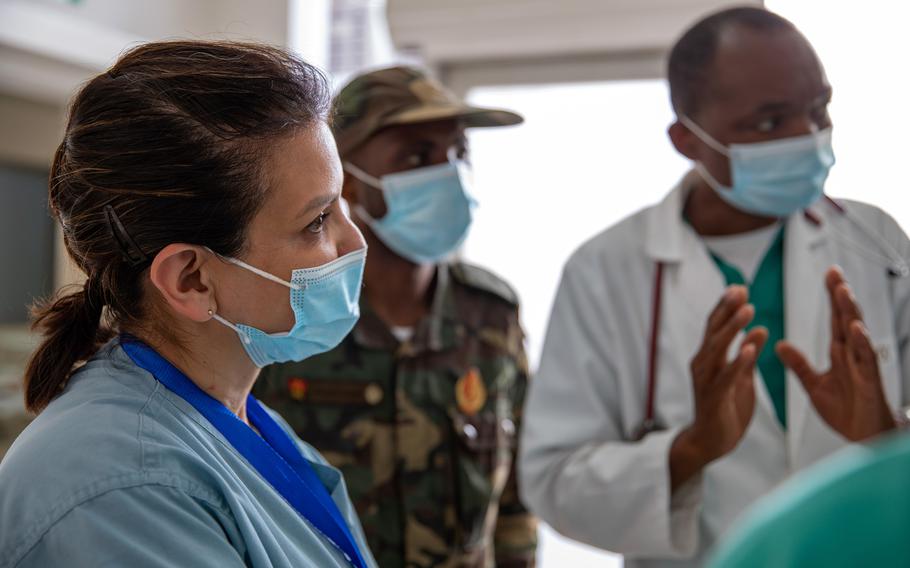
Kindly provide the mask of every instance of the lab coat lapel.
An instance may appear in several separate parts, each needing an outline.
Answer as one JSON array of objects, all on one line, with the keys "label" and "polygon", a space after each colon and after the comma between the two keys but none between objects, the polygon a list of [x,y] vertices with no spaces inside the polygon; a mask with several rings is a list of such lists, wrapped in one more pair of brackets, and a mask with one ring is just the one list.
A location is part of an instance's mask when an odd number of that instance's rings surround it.
[{"label": "lab coat lapel", "polygon": [[[785,338],[803,352],[814,367],[820,370],[827,369],[829,365],[828,349],[830,340],[830,309],[824,283],[824,273],[833,260],[826,244],[825,229],[820,216],[796,214],[787,222],[784,264],[785,294]],[[811,403],[798,378],[788,369],[787,374],[787,405],[789,452],[790,464],[798,463],[796,457],[805,431],[807,415],[812,412]]]},{"label": "lab coat lapel", "polygon": [[[652,261],[665,263],[663,298],[663,314],[660,328],[662,353],[671,357],[660,356],[661,368],[686,369],[700,346],[708,316],[722,295],[724,288],[723,278],[711,259],[701,239],[683,219],[683,209],[692,180],[689,173],[649,215],[645,243],[647,255]],[[658,383],[658,392],[665,391],[671,386]],[[685,413],[691,413],[695,409],[687,408]],[[687,393],[691,386],[687,384],[684,388]],[[676,399],[676,404],[683,402]]]},{"label": "lab coat lapel", "polygon": [[680,318],[681,322],[668,316],[664,321],[668,326],[683,322],[687,327],[687,331],[693,331],[700,337],[703,331],[706,318],[722,294],[723,280],[710,258],[703,243],[695,232],[683,219],[683,209],[693,181],[694,172],[689,172],[651,213],[648,219],[645,247],[648,255],[654,262],[664,262],[668,269],[665,278],[664,300],[671,305],[679,304],[691,317]]},{"label": "lab coat lapel", "polygon": [[[684,349],[691,360],[701,342],[707,317],[719,300],[725,286],[723,278],[711,259],[703,242],[683,220],[682,211],[691,181],[690,172],[652,212],[648,219],[645,246],[649,258],[666,264],[664,287],[665,307],[661,333],[667,337],[660,343],[674,346],[674,351]],[[829,323],[829,310],[823,281],[825,269],[834,262],[826,245],[824,228],[818,216],[797,214],[787,221],[784,264],[785,292],[785,337],[805,353],[813,365],[820,369],[828,368]],[[787,371],[788,454],[793,464],[804,432],[807,414],[812,411],[806,394],[795,375]],[[773,417],[774,410],[759,373],[756,373],[756,411]]]}]

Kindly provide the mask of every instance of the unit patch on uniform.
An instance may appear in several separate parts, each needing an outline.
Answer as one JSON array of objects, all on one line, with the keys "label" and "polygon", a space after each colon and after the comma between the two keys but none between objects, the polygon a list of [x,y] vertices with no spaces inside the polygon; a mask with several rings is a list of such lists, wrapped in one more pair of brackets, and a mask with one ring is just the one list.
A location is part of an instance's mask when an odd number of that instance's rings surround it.
[{"label": "unit patch on uniform", "polygon": [[296,401],[305,401],[312,404],[341,405],[364,405],[375,406],[381,403],[385,397],[382,387],[377,383],[333,378],[329,379],[316,379],[296,377],[292,377],[287,380],[288,395]]},{"label": "unit patch on uniform", "polygon": [[487,397],[487,392],[479,370],[475,367],[467,371],[463,376],[459,378],[455,385],[455,393],[457,406],[462,413],[469,415],[474,415],[485,405]]},{"label": "unit patch on uniform", "polygon": [[306,396],[307,389],[308,385],[305,379],[297,377],[288,378],[288,387],[289,395],[295,400],[303,400]]}]

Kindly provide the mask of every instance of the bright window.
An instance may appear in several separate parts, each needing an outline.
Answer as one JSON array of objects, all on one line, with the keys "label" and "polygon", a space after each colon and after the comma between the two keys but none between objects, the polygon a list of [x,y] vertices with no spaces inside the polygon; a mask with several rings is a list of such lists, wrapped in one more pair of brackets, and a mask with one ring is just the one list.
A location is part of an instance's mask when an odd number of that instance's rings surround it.
[{"label": "bright window", "polygon": [[[492,268],[511,281],[521,295],[532,366],[536,368],[552,301],[564,262],[582,242],[626,216],[661,199],[688,168],[687,162],[675,153],[664,132],[673,118],[663,80],[544,86],[522,86],[474,89],[469,95],[472,103],[516,109],[526,117],[525,125],[508,129],[479,129],[470,133],[479,208],[472,233],[464,249],[467,259]],[[833,2],[822,0],[768,0],[767,6],[794,21],[814,44],[835,90],[830,112],[835,126],[834,143],[838,161],[828,181],[827,191],[831,196],[862,200],[883,207],[906,228],[910,228],[910,200],[905,167],[910,114],[906,112],[910,75],[904,71],[908,42],[905,27],[910,5],[889,0],[862,2]],[[570,542],[545,527],[541,530],[541,568],[564,566],[585,567],[620,566],[620,558]]]},{"label": "bright window", "polygon": [[526,122],[522,126],[500,129],[475,129],[470,132],[471,159],[474,165],[475,194],[480,204],[464,253],[467,259],[494,269],[516,286],[520,294],[532,365],[536,368],[550,307],[564,262],[581,243],[631,213],[660,200],[687,170],[687,162],[676,154],[664,132],[673,119],[666,88],[661,80],[526,87],[479,88],[469,93],[471,103],[513,109],[523,114]]},{"label": "bright window", "polygon": [[[470,93],[471,103],[515,109],[527,119],[522,126],[505,129],[476,129],[470,133],[471,156],[474,164],[476,196],[480,203],[473,228],[464,250],[467,259],[491,268],[509,280],[520,293],[532,367],[536,368],[550,309],[562,267],[571,253],[584,241],[633,212],[660,200],[687,170],[687,162],[676,154],[665,134],[673,116],[663,81],[643,81],[476,89]],[[541,530],[541,567],[573,566],[579,568],[621,566],[620,557],[570,542],[546,527]]]},{"label": "bright window", "polygon": [[906,71],[906,60],[909,46],[906,23],[910,13],[910,4],[891,0],[870,0],[863,2],[834,2],[822,0],[767,0],[767,7],[792,20],[811,41],[824,65],[834,93],[830,109],[834,127],[834,147],[837,159],[826,187],[829,195],[859,200],[880,206],[893,216],[906,230],[910,229],[910,197],[906,169],[908,146],[905,132],[910,131],[907,95],[910,90],[910,75]]}]

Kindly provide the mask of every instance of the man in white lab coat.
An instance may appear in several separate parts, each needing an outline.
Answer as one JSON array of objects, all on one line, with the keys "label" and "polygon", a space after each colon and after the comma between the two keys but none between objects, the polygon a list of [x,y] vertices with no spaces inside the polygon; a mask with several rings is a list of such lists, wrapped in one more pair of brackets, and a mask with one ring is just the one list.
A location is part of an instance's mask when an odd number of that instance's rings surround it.
[{"label": "man in white lab coat", "polygon": [[[813,49],[791,23],[761,8],[738,8],[711,15],[688,30],[672,49],[668,68],[671,96],[678,118],[668,131],[677,150],[693,161],[694,168],[663,201],[618,223],[582,246],[567,263],[554,306],[539,371],[528,400],[520,466],[520,485],[526,505],[561,533],[576,540],[626,555],[626,567],[699,566],[705,553],[742,510],[792,474],[851,442],[869,439],[894,428],[892,414],[910,399],[910,269],[910,240],[889,216],[871,205],[827,199],[821,191],[834,159],[827,106],[832,92]],[[865,323],[856,323],[856,333],[878,356],[882,378],[859,385],[845,369],[857,362],[845,354],[845,336],[831,332],[839,303],[862,306]]]}]

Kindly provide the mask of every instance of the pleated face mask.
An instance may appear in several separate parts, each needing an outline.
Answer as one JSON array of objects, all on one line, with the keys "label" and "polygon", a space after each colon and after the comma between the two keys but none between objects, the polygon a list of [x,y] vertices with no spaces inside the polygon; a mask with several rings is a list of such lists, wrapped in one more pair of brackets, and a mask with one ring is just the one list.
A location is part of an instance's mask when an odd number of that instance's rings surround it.
[{"label": "pleated face mask", "polygon": [[303,360],[311,356],[331,350],[347,336],[359,318],[359,303],[366,252],[365,247],[317,267],[293,270],[290,283],[237,259],[222,256],[226,261],[250,271],[264,278],[283,285],[290,289],[290,302],[295,318],[294,326],[287,332],[270,334],[248,325],[231,323],[215,313],[213,318],[235,331],[251,360],[260,368],[275,363]]},{"label": "pleated face mask", "polygon": [[473,218],[473,210],[476,205],[468,190],[468,177],[467,167],[462,161],[454,160],[449,162],[387,175],[380,178],[375,178],[350,163],[344,163],[345,171],[364,183],[382,191],[387,208],[387,214],[378,220],[370,216],[362,206],[354,205],[354,212],[365,221],[380,240],[394,252],[402,257],[419,264],[435,263],[449,256],[464,242]]},{"label": "pleated face mask", "polygon": [[800,136],[762,142],[725,146],[712,137],[688,117],[681,116],[680,121],[700,139],[713,149],[728,157],[730,161],[732,186],[728,187],[719,183],[699,161],[695,165],[696,169],[709,186],[723,199],[736,208],[746,212],[772,217],[783,218],[810,206],[822,197],[826,180],[835,160],[832,144],[832,128],[828,128]]}]

